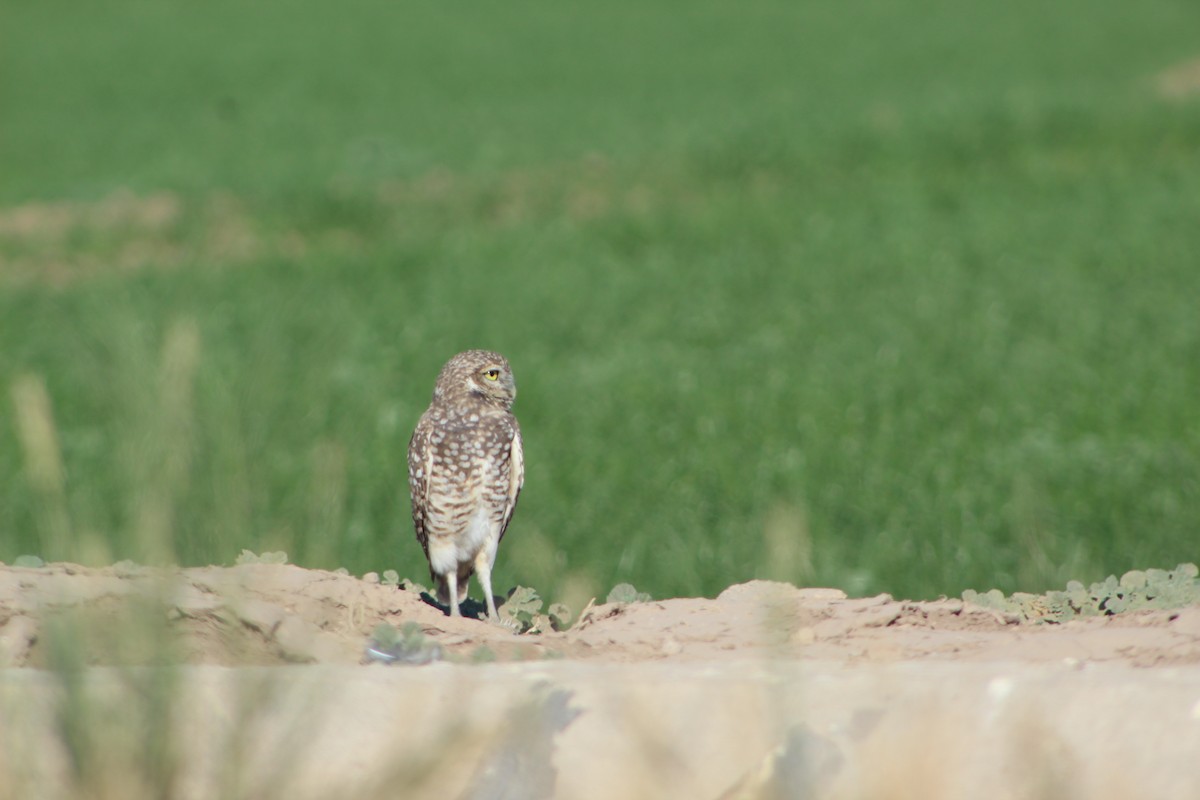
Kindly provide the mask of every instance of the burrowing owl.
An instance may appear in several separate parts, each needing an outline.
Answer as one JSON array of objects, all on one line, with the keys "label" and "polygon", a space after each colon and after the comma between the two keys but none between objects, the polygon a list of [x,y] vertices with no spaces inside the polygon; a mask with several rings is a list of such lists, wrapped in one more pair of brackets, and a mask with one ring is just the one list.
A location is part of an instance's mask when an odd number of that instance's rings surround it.
[{"label": "burrowing owl", "polygon": [[470,575],[477,573],[491,620],[498,619],[492,594],[491,573],[499,544],[512,517],[524,479],[523,450],[519,426],[510,409],[517,393],[511,369],[505,357],[491,351],[471,350],[456,355],[442,367],[435,384],[432,402],[420,419],[409,444],[408,463],[413,517],[417,538],[426,555],[440,601],[449,604],[451,616],[459,616],[460,589],[464,597]]}]

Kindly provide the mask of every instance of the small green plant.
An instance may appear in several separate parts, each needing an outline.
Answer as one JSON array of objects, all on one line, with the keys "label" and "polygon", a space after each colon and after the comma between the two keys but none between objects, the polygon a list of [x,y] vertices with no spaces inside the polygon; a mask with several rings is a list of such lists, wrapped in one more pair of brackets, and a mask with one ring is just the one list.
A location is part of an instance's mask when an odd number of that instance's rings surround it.
[{"label": "small green plant", "polygon": [[507,598],[498,610],[502,620],[508,622],[519,633],[536,633],[545,630],[545,618],[540,612],[544,602],[534,588],[517,586],[510,591]]},{"label": "small green plant", "polygon": [[624,603],[647,602],[653,598],[646,592],[638,592],[632,584],[626,583],[622,583],[617,585],[611,590],[606,599],[606,603]]},{"label": "small green plant", "polygon": [[536,590],[530,587],[517,586],[510,591],[507,598],[499,610],[502,620],[519,633],[538,634],[549,630],[560,631],[568,629],[574,620],[574,616],[570,608],[564,603],[558,602],[551,604],[545,612],[541,611],[545,603]]},{"label": "small green plant", "polygon": [[467,660],[470,663],[477,664],[492,663],[496,661],[496,655],[490,648],[485,645],[481,645],[472,651]]},{"label": "small green plant", "polygon": [[1154,569],[1127,571],[1120,579],[1112,575],[1087,587],[1079,581],[1070,581],[1064,590],[1050,591],[1043,595],[1016,593],[1007,597],[996,588],[981,594],[973,590],[964,591],[962,597],[965,602],[1017,616],[1026,621],[1061,623],[1078,617],[1109,616],[1133,610],[1173,608],[1200,603],[1200,569],[1195,564],[1184,563],[1171,570]]},{"label": "small green plant", "polygon": [[548,610],[548,615],[551,625],[555,631],[563,631],[569,629],[574,620],[573,614],[570,609],[566,604],[559,602],[551,605]]},{"label": "small green plant", "polygon": [[369,660],[391,664],[396,663],[412,665],[427,664],[441,659],[443,655],[440,645],[428,638],[416,622],[407,622],[400,630],[388,623],[380,623],[374,630],[365,652],[365,657]]},{"label": "small green plant", "polygon": [[238,565],[259,564],[288,564],[288,559],[287,553],[283,551],[273,551],[257,554],[247,549],[243,549],[234,562]]},{"label": "small green plant", "polygon": [[[408,578],[397,579],[397,585],[401,590],[418,594],[433,594],[427,587]],[[389,574],[397,575],[396,571],[390,570],[384,573],[386,579]]]}]

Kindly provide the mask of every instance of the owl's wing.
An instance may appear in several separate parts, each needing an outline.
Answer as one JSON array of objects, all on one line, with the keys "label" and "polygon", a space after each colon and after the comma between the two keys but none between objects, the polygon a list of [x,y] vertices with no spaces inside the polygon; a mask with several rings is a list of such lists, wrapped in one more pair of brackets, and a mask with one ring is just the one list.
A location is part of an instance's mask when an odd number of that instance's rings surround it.
[{"label": "owl's wing", "polygon": [[430,443],[428,427],[423,420],[418,425],[409,443],[408,456],[408,476],[412,507],[412,516],[417,539],[428,559],[428,538],[427,517],[429,505],[429,492],[433,450]]},{"label": "owl's wing", "polygon": [[513,437],[511,441],[509,472],[509,489],[503,515],[501,528],[498,542],[502,540],[514,512],[524,480],[523,445],[519,427],[513,419]]}]

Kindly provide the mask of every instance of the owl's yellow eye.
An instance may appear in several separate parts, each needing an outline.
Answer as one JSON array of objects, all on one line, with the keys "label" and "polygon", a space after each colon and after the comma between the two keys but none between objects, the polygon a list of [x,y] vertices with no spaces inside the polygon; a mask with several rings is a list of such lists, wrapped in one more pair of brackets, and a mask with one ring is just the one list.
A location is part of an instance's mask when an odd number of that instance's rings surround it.
[{"label": "owl's yellow eye", "polygon": [[498,379],[500,372],[499,370],[494,368],[486,371],[483,375],[489,380],[494,381]]}]

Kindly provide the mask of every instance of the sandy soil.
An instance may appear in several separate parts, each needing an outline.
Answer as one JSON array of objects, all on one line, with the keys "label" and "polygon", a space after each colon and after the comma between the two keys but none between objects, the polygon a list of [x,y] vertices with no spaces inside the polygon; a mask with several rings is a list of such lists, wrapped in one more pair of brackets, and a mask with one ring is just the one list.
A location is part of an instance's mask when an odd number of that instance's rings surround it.
[{"label": "sandy soil", "polygon": [[176,633],[175,653],[188,663],[214,665],[363,664],[371,634],[379,623],[419,625],[423,656],[413,659],[522,661],[544,659],[616,663],[719,661],[760,657],[866,663],[941,660],[965,662],[1108,662],[1139,667],[1200,665],[1200,606],[1077,620],[1064,624],[1031,624],[953,599],[924,602],[897,601],[887,595],[849,599],[840,591],[758,581],[731,586],[714,599],[696,598],[590,606],[570,630],[520,635],[478,619],[450,618],[413,592],[380,583],[373,574],[363,578],[287,565],[262,564],[164,571],[120,566],[96,569],[58,562],[39,568],[0,567],[0,666],[45,666],[47,657],[45,627],[59,620],[76,620],[75,634],[92,664],[140,663],[161,657],[147,638],[144,611]]}]

